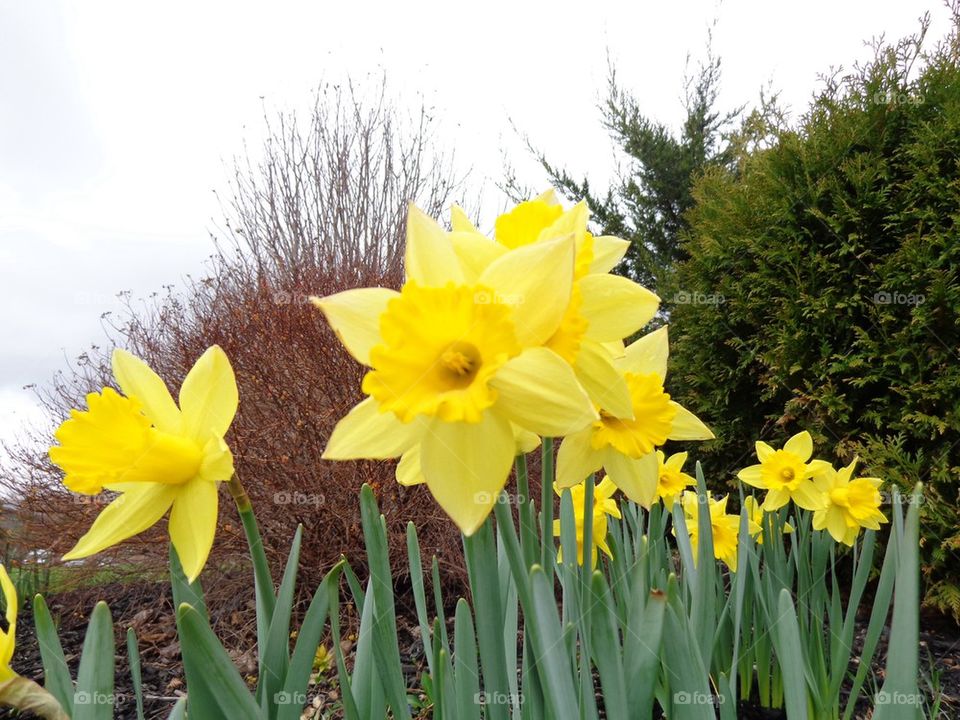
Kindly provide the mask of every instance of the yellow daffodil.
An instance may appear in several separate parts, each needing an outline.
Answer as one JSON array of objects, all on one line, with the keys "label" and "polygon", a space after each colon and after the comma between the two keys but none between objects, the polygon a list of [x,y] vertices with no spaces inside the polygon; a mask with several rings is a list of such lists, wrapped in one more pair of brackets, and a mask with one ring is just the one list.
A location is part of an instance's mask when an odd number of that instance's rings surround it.
[{"label": "yellow daffodil", "polygon": [[742,469],[737,477],[746,484],[768,491],[763,504],[763,511],[770,512],[785,506],[791,499],[799,507],[810,510],[818,510],[822,505],[821,494],[813,483],[814,476],[830,468],[830,464],[820,460],[811,460],[813,449],[812,437],[804,430],[790,438],[782,449],[776,450],[763,441],[756,441],[756,454],[761,463]]},{"label": "yellow daffodil", "polygon": [[12,670],[11,664],[15,648],[16,629],[18,610],[18,599],[16,589],[4,566],[0,564],[0,582],[6,605],[6,619],[7,627],[6,631],[0,630],[0,683],[5,683],[17,674]]},{"label": "yellow daffodil", "polygon": [[879,490],[883,480],[876,478],[861,478],[851,479],[858,460],[854,458],[852,462],[838,471],[832,468],[817,475],[814,481],[818,490],[824,495],[824,506],[814,513],[813,526],[816,530],[826,529],[835,540],[850,546],[854,544],[861,528],[876,530],[880,528],[880,524],[889,522],[879,508],[883,499]]},{"label": "yellow daffodil", "polygon": [[[613,496],[617,489],[615,484],[606,476],[594,489],[592,516],[592,554],[591,567],[595,567],[599,556],[598,549],[603,551],[608,557],[612,555],[606,540],[608,526],[607,515],[621,519],[619,507]],[[584,565],[585,492],[585,484],[581,483],[570,488],[575,520],[578,559],[578,564]],[[561,520],[555,519],[553,526],[554,537],[561,537]],[[558,552],[557,561],[562,563],[562,547]],[[563,494],[559,488],[554,488],[558,495]]]},{"label": "yellow daffodil", "polygon": [[670,398],[664,389],[668,354],[668,329],[664,327],[641,338],[626,348],[624,357],[617,360],[617,366],[629,388],[632,406],[632,417],[620,416],[601,410],[599,419],[564,438],[559,450],[557,483],[561,487],[571,487],[602,467],[629,499],[648,508],[657,496],[659,471],[655,448],[668,440],[710,440],[715,436],[698,418]]},{"label": "yellow daffodil", "polygon": [[15,716],[41,717],[47,720],[70,720],[54,696],[48,691],[34,682],[19,675],[12,669],[11,665],[15,647],[17,625],[18,603],[17,589],[3,565],[0,565],[0,583],[6,606],[6,630],[0,630],[0,705],[14,708],[20,711]]},{"label": "yellow daffodil", "polygon": [[551,191],[534,200],[523,202],[496,220],[494,240],[490,240],[477,231],[458,207],[453,209],[451,241],[466,276],[475,278],[493,261],[510,253],[525,251],[538,244],[573,236],[576,253],[573,283],[570,296],[562,311],[562,319],[556,330],[545,342],[546,346],[555,351],[572,366],[580,383],[598,406],[618,416],[633,419],[629,390],[623,376],[616,369],[610,345],[622,345],[622,340],[644,327],[657,313],[659,297],[626,277],[607,274],[625,254],[628,243],[615,238],[593,236],[588,230],[589,211],[584,201],[564,212]]},{"label": "yellow daffodil", "polygon": [[[726,513],[728,495],[718,500],[708,496],[714,557],[727,565],[731,571],[736,572],[737,568],[740,516]],[[696,491],[684,491],[681,501],[695,562],[697,558],[699,527],[699,497]],[[751,535],[760,529],[750,520],[748,529]]]},{"label": "yellow daffodil", "polygon": [[50,459],[65,472],[64,485],[75,492],[94,496],[105,489],[120,494],[101,512],[92,527],[63,558],[74,559],[90,556],[148,529],[170,511],[169,533],[186,575],[192,581],[200,574],[212,547],[217,524],[219,482],[230,480],[234,471],[232,455],[223,439],[237,410],[238,393],[233,371],[225,353],[216,345],[207,350],[188,373],[179,392],[179,406],[172,398],[163,380],[140,359],[123,350],[115,350],[112,357],[113,372],[122,395],[108,387],[87,396],[88,410],[73,410],[54,435],[61,445],[50,448]]},{"label": "yellow daffodil", "polygon": [[[751,535],[759,544],[763,544],[763,533],[764,517],[765,513],[760,503],[751,495],[745,498],[744,502],[747,512],[749,525],[751,529]],[[783,533],[788,534],[793,532],[794,528],[789,522],[785,522],[783,526]]]},{"label": "yellow daffodil", "polygon": [[688,456],[687,452],[677,453],[665,459],[663,451],[657,450],[656,454],[658,466],[657,496],[670,510],[685,488],[695,485],[695,479],[681,470]]},{"label": "yellow daffodil", "polygon": [[369,368],[361,387],[368,397],[339,422],[328,441],[323,457],[334,460],[408,458],[401,475],[421,476],[435,499],[466,535],[472,534],[487,517],[508,476],[518,446],[516,428],[542,436],[559,436],[598,416],[567,362],[542,344],[556,331],[570,296],[573,279],[574,243],[571,236],[522,248],[493,260],[475,280],[468,280],[447,232],[412,205],[409,211],[406,256],[407,280],[399,292],[380,288],[354,289],[314,301],[353,357]]}]

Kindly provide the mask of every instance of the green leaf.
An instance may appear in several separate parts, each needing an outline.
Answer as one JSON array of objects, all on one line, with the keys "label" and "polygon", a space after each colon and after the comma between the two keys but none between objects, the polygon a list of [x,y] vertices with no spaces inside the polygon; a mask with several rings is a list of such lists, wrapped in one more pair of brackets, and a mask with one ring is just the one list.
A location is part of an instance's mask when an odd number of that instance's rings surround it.
[{"label": "green leaf", "polygon": [[456,651],[454,658],[454,677],[456,716],[457,720],[480,720],[479,691],[479,670],[477,662],[477,647],[475,633],[469,606],[462,597],[456,605],[454,632],[454,644]]},{"label": "green leaf", "polygon": [[[918,688],[919,666],[919,529],[918,510],[922,499],[921,490],[922,486],[918,485],[912,496],[902,533],[893,533],[898,545],[892,549],[897,553],[898,563],[894,596],[894,606],[888,646],[897,650],[887,654],[885,681],[875,700],[874,720],[912,720],[922,718],[923,697]],[[896,509],[895,520],[899,516],[900,497],[896,494],[894,504]]]},{"label": "green leaf", "polygon": [[550,710],[549,717],[553,720],[575,720],[579,717],[575,681],[571,674],[571,658],[559,651],[563,646],[562,629],[558,618],[556,601],[552,585],[542,567],[536,566],[529,573],[532,591],[532,606],[525,607],[525,620],[533,629],[533,644],[536,655],[534,663],[537,667],[543,684],[545,699]]},{"label": "green leaf", "polygon": [[[330,587],[336,588],[340,573],[345,561],[341,560],[324,578],[315,592],[300,629],[283,687],[283,697],[289,702],[278,704],[277,720],[298,720],[301,714],[301,709],[306,703],[306,695],[313,664],[323,631],[329,608]],[[298,705],[300,698],[303,702]]]},{"label": "green leaf", "polygon": [[112,620],[108,606],[102,601],[95,606],[86,632],[77,679],[77,687],[74,699],[73,720],[111,720],[113,716],[114,696],[114,655],[115,649]]},{"label": "green leaf", "polygon": [[168,717],[168,720],[186,720],[187,714],[186,715],[187,707],[187,697],[181,697],[176,703],[172,709]]},{"label": "green leaf", "polygon": [[613,602],[608,585],[601,572],[597,571],[592,575],[592,600],[591,604],[593,619],[591,624],[592,638],[591,649],[600,678],[606,712],[611,717],[628,717],[628,706],[632,708],[634,715],[638,712],[638,707],[628,705],[623,662],[623,649],[621,645]]},{"label": "green leaf", "polygon": [[44,672],[46,689],[53,695],[68,715],[72,715],[74,688],[59,637],[45,601],[41,595],[36,595],[34,599],[34,621]]},{"label": "green leaf", "polygon": [[[377,666],[395,718],[404,719],[410,717],[405,680],[400,660],[393,591],[393,580],[389,563],[389,555],[386,536],[385,520],[379,512],[372,490],[367,484],[361,488],[361,517],[372,583],[372,592],[376,603],[374,647]],[[370,602],[369,596],[365,602]]]},{"label": "green leaf", "polygon": [[655,590],[650,592],[649,598],[645,604],[635,602],[631,610],[624,633],[624,674],[629,680],[627,687],[627,703],[637,717],[646,717],[652,714],[654,692],[660,669],[661,643],[666,605],[666,595],[661,591]]},{"label": "green leaf", "polygon": [[137,638],[135,630],[132,627],[127,630],[127,641],[128,661],[135,698],[137,717],[138,720],[144,720],[143,697],[141,671],[141,660],[138,647]]},{"label": "green leaf", "polygon": [[260,645],[259,672],[257,696],[262,708],[265,699],[271,717],[276,717],[278,698],[284,699],[288,705],[291,699],[285,695],[279,694],[284,685],[289,664],[290,620],[292,612],[302,537],[302,525],[298,525],[291,547],[281,584],[277,595],[265,645]]},{"label": "green leaf", "polygon": [[184,603],[179,606],[177,616],[182,655],[185,661],[190,658],[190,668],[186,673],[190,716],[207,720],[263,720],[260,709],[237,670],[232,660],[201,614],[189,604]]},{"label": "green leaf", "polygon": [[[501,606],[496,549],[492,527],[489,519],[472,536],[463,538],[469,578],[475,612],[484,691],[499,698],[509,697],[510,688],[507,673],[503,635],[504,617]],[[491,720],[507,720],[509,715],[506,703],[494,703],[486,707],[486,719]],[[508,509],[504,515],[509,515],[508,505],[503,507]]]},{"label": "green leaf", "polygon": [[784,674],[784,688],[788,720],[808,720],[808,698],[807,685],[804,672],[805,663],[796,612],[789,590],[784,588],[780,591],[777,617],[774,630],[777,636],[776,648],[780,665]]}]

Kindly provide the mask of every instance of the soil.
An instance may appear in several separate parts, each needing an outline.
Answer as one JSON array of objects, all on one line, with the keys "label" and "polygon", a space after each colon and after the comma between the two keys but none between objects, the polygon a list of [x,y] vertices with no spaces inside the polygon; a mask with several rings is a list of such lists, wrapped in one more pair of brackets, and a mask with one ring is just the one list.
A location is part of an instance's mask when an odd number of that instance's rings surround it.
[{"label": "soil", "polygon": [[[132,626],[138,634],[147,720],[164,720],[175,701],[185,692],[168,585],[148,583],[133,584],[123,583],[64,593],[46,598],[59,627],[61,641],[71,671],[75,677],[89,612],[77,612],[75,608],[92,608],[97,600],[105,599],[111,608],[117,637],[115,711],[116,720],[137,719],[125,647],[125,633]],[[952,619],[928,612],[921,617],[920,663],[926,670],[920,684],[929,695],[931,685],[941,692],[941,719],[960,717],[960,630]],[[256,665],[252,601],[238,599],[211,610],[211,618],[218,635],[228,648],[241,648],[230,653],[241,672],[251,683],[255,682]],[[410,604],[401,597],[398,633],[409,687],[417,688],[423,668],[423,647]],[[19,617],[14,669],[23,676],[42,682],[43,674],[38,645],[33,632],[32,608],[26,603]],[[304,718],[339,717],[340,704],[335,668],[318,675],[309,695],[314,713],[306,712]],[[761,708],[748,702],[738,705],[738,717],[747,720],[780,720],[786,717],[782,711]],[[356,618],[345,618],[342,647],[348,657],[352,650],[356,627]],[[878,678],[882,679],[886,655],[886,638],[884,634],[873,665]],[[861,698],[855,718],[866,720],[870,717],[868,700]],[[855,651],[862,647],[865,625],[858,629]],[[27,717],[0,709],[0,718]],[[429,717],[428,709],[414,710],[415,717]],[[426,700],[414,690],[410,695]]]}]

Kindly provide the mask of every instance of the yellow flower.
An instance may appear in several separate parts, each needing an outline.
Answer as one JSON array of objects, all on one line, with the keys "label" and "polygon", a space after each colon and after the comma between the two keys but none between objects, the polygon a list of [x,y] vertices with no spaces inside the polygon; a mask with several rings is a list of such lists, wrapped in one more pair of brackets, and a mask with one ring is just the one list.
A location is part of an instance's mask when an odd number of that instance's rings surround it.
[{"label": "yellow flower", "polygon": [[790,438],[782,449],[775,450],[765,442],[756,441],[756,454],[761,463],[742,469],[737,477],[746,484],[768,491],[763,504],[763,511],[770,512],[784,506],[792,499],[799,507],[810,510],[818,510],[822,505],[821,494],[813,483],[813,477],[831,467],[823,460],[810,460],[813,453],[812,437],[805,430]]},{"label": "yellow flower", "polygon": [[814,513],[813,526],[816,530],[826,529],[836,541],[852,546],[856,540],[861,528],[876,530],[880,528],[880,524],[889,522],[879,508],[882,498],[879,488],[883,481],[877,478],[851,478],[858,460],[854,458],[853,462],[837,471],[831,467],[828,471],[820,473],[814,480],[819,491],[823,493],[824,505]]},{"label": "yellow flower", "polygon": [[571,237],[531,245],[506,253],[489,263],[475,279],[461,266],[448,233],[412,205],[409,212],[406,257],[407,280],[399,292],[378,288],[355,289],[314,301],[354,358],[370,368],[361,385],[368,397],[337,423],[323,457],[336,460],[404,458],[397,474],[406,485],[423,479],[435,499],[466,535],[472,534],[487,517],[507,479],[519,443],[528,444],[529,433],[558,437],[598,416],[567,362],[543,345],[559,325],[570,295],[573,278],[574,243]]},{"label": "yellow flower", "polygon": [[599,419],[564,438],[559,450],[557,483],[561,487],[571,487],[602,467],[629,499],[648,508],[656,498],[659,474],[657,457],[653,450],[668,440],[710,440],[715,436],[698,418],[670,398],[664,389],[668,351],[668,329],[664,327],[641,338],[626,348],[624,356],[617,360],[617,366],[629,389],[632,407],[630,416],[616,415],[602,409]]},{"label": "yellow flower", "polygon": [[[751,535],[759,544],[763,544],[763,533],[764,517],[765,513],[760,503],[751,495],[746,497],[744,501],[747,512],[749,526]],[[791,533],[795,530],[789,522],[785,522],[783,528],[783,533],[787,534]]]},{"label": "yellow flower", "polygon": [[200,574],[212,547],[217,523],[219,482],[230,480],[234,472],[232,454],[223,439],[237,410],[238,392],[232,368],[224,352],[216,345],[207,350],[188,373],[179,392],[179,405],[175,403],[162,379],[140,359],[123,350],[115,350],[112,359],[114,375],[123,395],[108,387],[87,396],[88,411],[73,410],[54,435],[61,445],[50,448],[50,459],[65,472],[64,483],[73,492],[94,495],[105,489],[118,494],[64,559],[88,557],[150,528],[170,510],[169,533],[186,575],[192,581]]},{"label": "yellow flower", "polygon": [[[737,568],[740,516],[726,513],[728,495],[718,500],[713,498],[708,493],[707,498],[709,503],[714,557],[724,562],[731,571],[736,572]],[[688,491],[683,492],[682,503],[695,563],[697,558],[699,527],[699,497],[696,491]],[[752,535],[755,531],[754,523],[750,523],[748,530]]]},{"label": "yellow flower", "polygon": [[[608,557],[612,555],[606,540],[608,526],[607,515],[621,519],[619,507],[613,496],[617,489],[615,484],[606,476],[594,489],[592,516],[592,554],[591,567],[595,567],[599,556],[598,549],[603,551]],[[581,483],[570,488],[575,520],[578,559],[578,564],[584,565],[585,491],[585,484]],[[554,537],[561,537],[561,520],[555,519],[553,526]],[[562,563],[562,547],[558,552],[557,561]],[[558,495],[562,495],[562,490],[554,488]]]},{"label": "yellow flower", "polygon": [[658,466],[657,496],[669,510],[673,505],[685,488],[695,485],[695,479],[689,475],[682,472],[682,468],[688,456],[686,452],[673,454],[666,460],[663,451],[657,450],[656,454]]},{"label": "yellow flower", "polygon": [[7,627],[6,631],[0,630],[0,683],[5,683],[16,675],[11,666],[12,659],[15,647],[16,629],[18,609],[18,599],[16,589],[4,566],[0,564],[0,583],[6,604],[6,616]]},{"label": "yellow flower", "polygon": [[554,333],[545,340],[545,345],[563,357],[573,368],[580,383],[598,406],[615,415],[632,419],[632,407],[626,382],[615,366],[611,345],[619,345],[622,352],[622,340],[644,327],[656,315],[660,299],[653,293],[627,278],[608,274],[626,252],[628,243],[613,237],[594,237],[588,230],[589,211],[583,201],[565,212],[557,202],[551,190],[536,199],[524,202],[497,219],[494,240],[490,240],[476,230],[461,209],[455,207],[452,212],[452,232],[448,236],[467,280],[476,280],[491,263],[509,253],[528,252],[531,247],[560,238],[573,237],[576,254],[571,294],[562,309],[562,318]]}]

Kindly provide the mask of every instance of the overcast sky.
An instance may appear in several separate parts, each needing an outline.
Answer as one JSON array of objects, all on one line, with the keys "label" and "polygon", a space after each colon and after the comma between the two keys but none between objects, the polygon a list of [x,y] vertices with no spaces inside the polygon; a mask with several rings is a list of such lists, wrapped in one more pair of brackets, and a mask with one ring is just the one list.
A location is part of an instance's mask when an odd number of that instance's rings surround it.
[{"label": "overcast sky", "polygon": [[817,74],[870,56],[862,41],[884,33],[891,39],[914,32],[925,9],[933,14],[933,39],[946,33],[949,15],[940,3],[921,0],[812,0],[803,3],[760,0],[559,3],[277,2],[133,2],[0,0],[0,439],[10,438],[22,422],[38,416],[26,383],[43,382],[88,344],[102,340],[101,313],[117,308],[115,293],[125,289],[140,297],[201,270],[221,215],[213,191],[225,189],[229,159],[242,152],[244,139],[256,148],[264,108],[293,109],[308,105],[312,90],[322,81],[378,82],[382,69],[387,71],[389,91],[413,109],[424,100],[437,109],[441,137],[477,187],[499,179],[505,151],[526,183],[539,187],[545,181],[525,154],[510,122],[531,135],[549,156],[603,184],[610,175],[614,160],[596,108],[606,80],[608,55],[648,112],[674,124],[678,121],[686,55],[702,56],[708,27],[715,17],[714,50],[723,59],[723,106],[755,102],[761,87],[770,85],[799,113],[817,86]]}]

